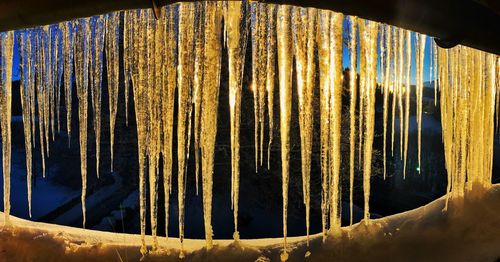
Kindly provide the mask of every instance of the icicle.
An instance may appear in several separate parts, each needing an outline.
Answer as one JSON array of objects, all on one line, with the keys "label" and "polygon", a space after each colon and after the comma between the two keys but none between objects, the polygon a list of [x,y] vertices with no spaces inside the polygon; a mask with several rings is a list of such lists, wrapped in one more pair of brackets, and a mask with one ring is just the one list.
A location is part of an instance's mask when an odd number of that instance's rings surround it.
[{"label": "icicle", "polygon": [[365,115],[364,131],[363,164],[363,180],[364,202],[364,220],[365,224],[370,224],[369,202],[371,169],[372,161],[372,152],[374,133],[375,98],[377,70],[377,30],[378,26],[375,22],[360,20],[359,24],[360,36],[360,48],[361,52],[360,59],[360,78],[364,81],[360,81],[360,89],[363,90],[365,103],[361,113]]},{"label": "icicle", "polygon": [[203,198],[203,206],[205,233],[207,248],[211,248],[213,244],[212,241],[213,231],[211,222],[212,214],[212,197],[214,158],[215,142],[217,131],[217,122],[218,102],[220,79],[221,53],[221,18],[222,10],[220,2],[205,2],[205,51],[203,85],[204,89],[202,95],[202,108],[200,137],[201,139],[200,144],[202,159],[202,176]]},{"label": "icicle", "polygon": [[11,109],[12,89],[12,72],[13,50],[14,33],[11,31],[0,33],[0,102],[1,116],[0,120],[2,140],[3,182],[4,217],[6,225],[10,224],[10,183],[11,161],[11,123],[12,113]]},{"label": "icicle", "polygon": [[162,117],[161,94],[163,82],[162,73],[164,66],[163,54],[164,42],[164,10],[162,7],[159,19],[157,21],[150,12],[149,14],[148,25],[148,38],[155,41],[148,41],[148,92],[149,132],[148,136],[149,140],[148,145],[149,164],[150,204],[150,211],[151,227],[153,239],[153,251],[158,249],[157,232],[158,187],[159,175],[158,164],[160,155],[162,134],[161,133],[161,119]]},{"label": "icicle", "polygon": [[[350,114],[350,167],[350,177],[349,181],[350,189],[350,195],[349,199],[350,203],[350,226],[353,222],[353,206],[354,184],[354,170],[356,135],[355,125],[356,121],[356,110],[357,84],[356,80],[357,76],[357,38],[356,40],[357,32],[357,17],[351,15],[350,20],[350,28],[349,51],[350,66],[349,77],[350,101],[350,106],[349,110]],[[386,115],[386,111],[384,111],[384,150],[385,148],[385,131]],[[384,105],[386,102],[386,97],[388,92],[384,91]],[[384,155],[384,168],[385,166],[385,153]]]},{"label": "icicle", "polygon": [[391,123],[392,121],[391,130],[392,128],[391,135],[391,156],[394,157],[394,143],[395,123],[396,101],[398,89],[398,76],[397,74],[398,70],[399,46],[398,35],[399,31],[397,28],[393,28],[393,54],[392,52],[393,58],[393,79],[392,90],[393,88],[392,95],[392,114]]},{"label": "icicle", "polygon": [[266,79],[267,73],[265,72],[267,60],[266,31],[266,21],[267,11],[264,4],[255,2],[251,4],[252,13],[251,24],[252,36],[251,40],[252,46],[252,87],[254,106],[254,131],[255,153],[255,171],[258,172],[259,162],[262,166],[262,162],[264,119],[264,112]]},{"label": "icicle", "polygon": [[23,121],[24,137],[26,156],[27,189],[28,193],[28,206],[30,219],[32,214],[32,208],[31,204],[32,194],[32,133],[31,121],[32,123],[30,108],[31,110],[31,98],[34,94],[33,85],[30,83],[31,79],[31,74],[33,73],[32,64],[31,40],[29,31],[21,31],[18,39],[20,54],[20,65],[21,67],[20,72],[21,80],[20,91],[22,111]]},{"label": "icicle", "polygon": [[45,71],[46,69],[45,56],[46,54],[44,46],[44,33],[43,29],[37,29],[35,36],[35,44],[36,52],[35,50],[36,80],[36,94],[38,110],[38,121],[40,145],[41,145],[42,171],[43,176],[45,179],[45,150],[46,146],[44,133],[46,132],[44,121],[45,123],[45,96],[46,82],[47,84]]},{"label": "icicle", "polygon": [[497,57],[496,70],[497,73],[496,78],[496,123],[497,131],[496,129],[497,134],[500,133],[500,89],[500,57]]},{"label": "icicle", "polygon": [[62,126],[60,126],[61,120],[60,116],[61,100],[61,88],[64,71],[64,66],[63,68],[64,63],[63,42],[63,33],[62,28],[64,27],[62,23],[60,23],[56,32],[56,45],[55,45],[57,56],[56,54],[57,60],[53,62],[56,64],[57,71],[56,88],[55,92],[56,92],[56,106],[57,128],[59,134]]},{"label": "icicle", "polygon": [[278,7],[277,22],[277,32],[279,76],[280,110],[280,126],[282,177],[283,211],[283,233],[284,237],[283,250],[281,254],[281,260],[285,262],[288,258],[287,245],[287,220],[288,198],[289,166],[290,134],[291,110],[292,97],[291,93],[292,61],[292,57],[290,53],[292,49],[292,42],[290,38],[291,34],[291,7],[289,6],[283,5]]},{"label": "icicle", "polygon": [[421,135],[422,113],[422,108],[423,86],[423,71],[425,50],[426,36],[421,34],[417,34],[418,48],[418,52],[416,52],[417,56],[417,91],[416,89],[417,95],[417,117],[418,139],[418,171],[420,174],[421,166]]},{"label": "icicle", "polygon": [[204,48],[204,10],[202,2],[198,2],[196,10],[195,27],[195,53],[193,89],[194,120],[194,140],[196,183],[196,193],[198,196],[199,190],[199,182],[200,162],[201,158],[200,153],[200,135],[201,113],[201,101],[202,91],[201,93],[203,78],[203,70]]},{"label": "icicle", "polygon": [[258,92],[258,111],[259,127],[260,131],[259,136],[259,163],[261,167],[263,164],[263,159],[264,129],[265,113],[266,91],[266,81],[267,74],[266,70],[267,66],[267,38],[266,40],[267,32],[267,10],[266,5],[260,3],[259,8],[259,25],[258,23],[259,28],[258,51],[259,71],[258,84],[256,88]]},{"label": "icicle", "polygon": [[[92,98],[93,122],[95,136],[96,150],[96,174],[99,179],[100,146],[101,122],[101,110],[102,76],[103,49],[104,41],[104,16],[96,16],[91,18],[91,54],[90,65],[91,75],[90,83]],[[112,71],[108,68],[108,75]],[[109,92],[109,96],[111,97],[113,93]],[[108,55],[105,60],[109,61]],[[110,113],[110,123],[111,119],[112,115]],[[107,83],[110,83],[109,79]],[[112,145],[111,147],[111,153],[112,151]],[[107,21],[109,21],[108,17]]]},{"label": "icicle", "polygon": [[333,13],[330,23],[330,98],[330,138],[331,144],[329,149],[330,160],[331,188],[330,194],[331,194],[330,226],[330,230],[337,230],[341,227],[340,212],[341,197],[340,190],[341,142],[341,129],[342,107],[342,94],[343,90],[342,79],[342,35],[343,15],[340,13]]},{"label": "icicle", "polygon": [[385,74],[383,90],[384,90],[383,97],[383,150],[384,180],[386,179],[387,167],[387,130],[388,108],[388,103],[390,90],[391,78],[391,74],[392,40],[392,27],[386,25],[385,42],[385,48],[386,52],[385,61]]},{"label": "icicle", "polygon": [[161,101],[162,105],[162,122],[163,144],[162,150],[163,162],[165,209],[165,233],[168,238],[169,201],[172,185],[172,145],[174,118],[173,116],[174,110],[175,90],[177,77],[176,72],[176,59],[177,43],[176,39],[174,17],[177,15],[174,7],[170,6],[166,10],[164,41],[165,39],[164,58],[165,65],[164,69],[162,91],[162,97]]},{"label": "icicle", "polygon": [[410,105],[411,87],[410,83],[411,63],[411,56],[412,52],[411,43],[411,34],[410,30],[405,32],[406,38],[406,56],[405,73],[406,79],[405,77],[406,82],[405,87],[405,105],[404,128],[405,126],[404,135],[404,154],[403,177],[405,180],[406,174],[407,159],[408,145],[409,127],[410,109]]},{"label": "icicle", "polygon": [[56,140],[55,139],[56,127],[56,107],[59,107],[56,103],[56,93],[58,89],[58,57],[59,55],[57,45],[58,47],[59,40],[57,36],[57,31],[59,30],[57,25],[51,25],[49,28],[49,42],[48,46],[50,54],[49,68],[50,74],[49,102],[50,110],[50,124],[52,136],[52,141]]},{"label": "icicle", "polygon": [[301,163],[304,203],[306,207],[306,227],[307,241],[309,241],[310,184],[311,159],[313,128],[313,113],[314,75],[315,22],[316,12],[314,8],[307,9],[294,7],[292,19],[293,33],[292,32],[293,39],[296,70],[297,72],[297,90],[299,101],[299,118],[301,142]]},{"label": "icicle", "polygon": [[433,65],[434,81],[435,99],[435,106],[437,106],[437,99],[438,81],[439,80],[438,73],[438,52],[436,43],[432,39],[431,44],[432,42],[433,54],[433,58],[432,56],[434,67]]},{"label": "icicle", "polygon": [[329,181],[330,171],[328,168],[329,158],[329,150],[330,132],[329,117],[330,105],[329,101],[330,97],[330,78],[329,74],[330,62],[330,20],[331,12],[327,11],[319,11],[318,31],[318,56],[319,62],[320,82],[320,131],[321,157],[322,205],[321,203],[322,215],[323,241],[326,238],[328,226],[328,216],[330,205]]},{"label": "icicle", "polygon": [[[114,133],[116,120],[119,85],[119,49],[118,45],[119,37],[119,30],[120,18],[119,13],[110,13],[106,19],[105,27],[105,41],[106,43],[105,47],[107,71],[107,76],[109,103],[109,114],[110,136],[111,172],[113,172],[114,154]],[[128,84],[126,79],[126,87],[128,90]],[[96,135],[96,143],[99,142]],[[128,76],[128,71],[124,73]],[[100,132],[96,130],[96,134]],[[130,67],[129,63],[127,67]],[[99,102],[100,100],[100,94],[99,96]],[[99,113],[100,111],[100,105],[99,107]]]},{"label": "icicle", "polygon": [[42,71],[43,95],[43,125],[47,157],[51,156],[50,155],[49,145],[49,134],[51,125],[50,122],[51,94],[52,87],[51,85],[52,81],[51,60],[51,46],[49,26],[43,26],[41,33],[41,51]]},{"label": "icicle", "polygon": [[[30,101],[29,105],[30,109],[31,127],[32,133],[32,143],[33,147],[36,147],[36,125],[35,121],[36,117],[36,101],[35,97],[36,89],[35,85],[37,80],[36,76],[37,62],[37,56],[35,56],[37,49],[36,33],[32,29],[27,36],[30,40],[30,46],[28,51],[30,55],[29,57],[30,63],[30,71],[28,83],[30,92]],[[44,158],[42,158],[42,168],[44,163]]]},{"label": "icicle", "polygon": [[146,190],[145,171],[147,148],[148,111],[147,82],[147,62],[145,58],[147,50],[146,46],[148,37],[146,30],[146,11],[137,11],[132,17],[133,22],[132,24],[134,33],[133,38],[134,50],[132,64],[132,83],[134,95],[135,112],[137,127],[138,147],[139,169],[139,184],[140,206],[141,249],[141,254],[145,255],[147,251],[145,240],[146,220]]},{"label": "icicle", "polygon": [[63,44],[64,66],[64,88],[65,98],[66,114],[66,118],[68,137],[68,146],[70,146],[71,138],[71,119],[72,97],[72,85],[73,63],[73,38],[74,22],[70,21],[63,24]]},{"label": "icicle", "polygon": [[[482,52],[466,47],[460,46],[449,50],[438,49],[438,58],[440,90],[441,114],[443,130],[443,139],[445,151],[445,160],[448,177],[447,198],[463,197],[464,193],[477,187],[482,188],[487,188],[491,186],[491,181],[493,154],[493,145],[494,111],[496,72],[494,59],[491,54],[486,55]],[[448,209],[448,200],[444,208]]]},{"label": "icicle", "polygon": [[126,126],[128,126],[128,112],[130,81],[131,83],[132,73],[133,52],[132,50],[134,47],[133,38],[134,40],[134,33],[133,28],[134,30],[133,21],[134,11],[124,11],[123,14],[123,54],[124,82],[125,108]]},{"label": "icicle", "polygon": [[88,87],[89,81],[88,76],[90,48],[90,27],[89,18],[84,18],[77,21],[78,30],[75,36],[75,75],[78,99],[79,127],[80,157],[82,185],[82,193],[81,197],[83,217],[83,226],[85,229],[86,217],[85,199],[86,195],[87,173],[87,127],[88,105]]},{"label": "icicle", "polygon": [[403,95],[404,91],[403,80],[404,58],[404,50],[405,30],[399,27],[399,32],[398,37],[399,35],[398,64],[398,78],[397,82],[398,86],[398,105],[399,117],[400,129],[399,127],[400,141],[399,145],[400,153],[400,159],[403,160],[403,145],[404,123],[404,118]]},{"label": "icicle", "polygon": [[268,159],[268,171],[270,168],[270,160],[271,146],[273,141],[274,117],[274,99],[275,73],[276,51],[276,9],[275,5],[267,4],[267,18],[268,18],[266,30],[267,46],[267,59],[266,63],[267,65],[266,70],[267,74],[266,79],[266,85],[268,108],[269,135],[267,161]]},{"label": "icicle", "polygon": [[184,210],[185,188],[185,180],[187,173],[186,165],[189,148],[190,137],[188,136],[189,132],[191,116],[191,95],[193,71],[193,50],[194,30],[192,23],[195,13],[194,11],[195,3],[181,3],[179,6],[179,21],[178,56],[177,78],[178,96],[178,123],[177,127],[178,163],[178,191],[179,223],[179,237],[182,245],[184,237]]},{"label": "icicle", "polygon": [[239,141],[241,114],[241,102],[242,90],[243,72],[245,60],[245,53],[247,41],[247,22],[246,18],[247,12],[247,2],[228,2],[227,17],[227,36],[229,72],[229,97],[230,113],[231,143],[231,200],[234,217],[234,231],[233,238],[239,241],[238,222],[239,184],[239,154],[240,148]]}]

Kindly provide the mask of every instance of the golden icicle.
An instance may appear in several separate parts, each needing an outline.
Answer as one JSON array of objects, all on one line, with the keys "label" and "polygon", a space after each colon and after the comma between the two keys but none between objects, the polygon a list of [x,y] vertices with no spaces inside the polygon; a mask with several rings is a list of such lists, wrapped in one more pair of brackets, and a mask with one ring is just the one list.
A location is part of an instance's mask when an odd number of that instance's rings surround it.
[{"label": "golden icicle", "polygon": [[[106,20],[106,31],[105,35],[106,43],[105,48],[107,67],[107,74],[109,110],[110,140],[111,172],[113,172],[114,150],[114,141],[116,118],[118,101],[119,83],[119,48],[118,44],[119,38],[119,33],[120,17],[118,13],[111,13]],[[128,82],[125,87],[128,88]],[[96,129],[96,135],[98,132]]]},{"label": "golden icicle", "polygon": [[289,165],[290,149],[290,132],[291,112],[292,94],[291,96],[292,61],[292,57],[289,51],[292,50],[292,42],[290,38],[291,34],[291,7],[289,6],[283,5],[278,7],[277,22],[277,32],[279,76],[280,111],[280,128],[281,150],[282,174],[283,215],[283,236],[284,234],[283,250],[280,257],[282,261],[288,260],[287,243],[287,222],[288,200]]},{"label": "golden icicle", "polygon": [[0,118],[2,141],[2,159],[3,183],[4,217],[6,225],[10,224],[10,190],[11,156],[11,123],[12,113],[11,109],[12,91],[12,74],[13,52],[14,33],[10,31],[0,33],[0,98],[1,118]]},{"label": "golden icicle", "polygon": [[[102,65],[103,59],[104,37],[104,16],[96,16],[91,18],[91,48],[90,52],[91,56],[90,63],[90,81],[93,115],[93,120],[96,148],[96,171],[97,177],[99,177],[100,147],[101,121],[101,103]],[[111,59],[107,57],[108,64]],[[113,70],[108,69],[108,74]],[[112,92],[110,92],[110,97],[112,97]]]},{"label": "golden icicle", "polygon": [[417,96],[417,117],[418,139],[418,169],[420,174],[421,166],[421,136],[422,114],[422,110],[423,88],[424,58],[425,52],[426,36],[422,34],[417,34],[418,48],[418,52],[416,52],[417,56]]},{"label": "golden icicle", "polygon": [[[191,24],[194,19],[194,3],[182,3],[179,5],[178,40],[178,57],[177,76],[178,98],[178,122],[177,127],[178,167],[178,186],[179,230],[179,238],[181,242],[181,250],[184,237],[184,210],[185,188],[185,183],[187,172],[186,166],[189,147],[188,146],[190,138],[186,135],[190,127],[191,111],[191,93],[193,70],[193,40],[194,29]],[[182,251],[180,256],[183,256]]]},{"label": "golden icicle", "polygon": [[316,13],[314,8],[307,9],[294,7],[292,16],[293,38],[293,46],[297,76],[297,91],[299,103],[299,121],[301,145],[301,161],[303,200],[306,207],[306,229],[307,241],[309,241],[309,237],[310,197],[310,187],[311,159],[313,127],[313,113],[314,73],[314,68],[315,22]]},{"label": "golden icicle", "polygon": [[204,68],[203,84],[204,88],[202,95],[202,112],[201,116],[200,145],[202,160],[202,178],[204,223],[206,244],[209,249],[213,246],[212,239],[213,235],[212,220],[212,198],[213,180],[215,143],[217,131],[217,118],[219,94],[221,59],[221,30],[222,6],[220,2],[205,2],[205,58],[203,62]]},{"label": "golden icicle", "polygon": [[247,2],[236,2],[228,2],[227,11],[227,38],[229,69],[229,93],[231,145],[231,198],[234,220],[234,231],[233,238],[239,241],[238,222],[239,188],[239,174],[240,147],[239,143],[240,133],[241,109],[242,84],[243,78],[243,72],[245,60],[245,49],[247,40],[246,19],[241,19],[246,15],[247,9]]},{"label": "golden icicle", "polygon": [[[356,131],[355,127],[356,119],[356,109],[357,87],[357,43],[357,17],[351,15],[350,20],[350,29],[349,52],[350,64],[349,79],[350,101],[350,106],[349,110],[350,114],[350,167],[350,176],[349,181],[350,189],[349,191],[350,195],[349,199],[350,207],[350,211],[349,215],[350,221],[351,226],[353,222],[353,207],[354,185],[354,172],[356,136]],[[386,97],[388,92],[384,91],[384,135],[385,133],[386,101]],[[385,147],[385,135],[384,137],[384,149]],[[384,160],[385,158],[385,149],[384,151]],[[384,161],[384,169],[385,167],[385,159]]]},{"label": "golden icicle", "polygon": [[170,199],[172,179],[172,163],[173,159],[172,152],[173,127],[174,123],[174,102],[177,76],[176,71],[175,57],[177,44],[175,34],[174,16],[176,15],[174,7],[170,6],[166,11],[164,41],[165,48],[163,48],[165,66],[163,69],[163,78],[161,102],[162,104],[162,129],[163,139],[162,152],[163,164],[164,188],[165,228],[165,234],[168,239],[169,203]]},{"label": "golden icicle", "polygon": [[386,179],[387,167],[387,131],[388,109],[388,103],[390,90],[391,78],[391,66],[392,58],[391,60],[392,54],[392,27],[386,25],[385,36],[385,49],[386,53],[385,58],[385,68],[382,69],[385,71],[385,74],[383,86],[384,93],[383,94],[383,150],[384,180]]},{"label": "golden icicle", "polygon": [[360,89],[364,90],[365,108],[362,110],[365,115],[364,131],[363,164],[363,180],[364,202],[364,221],[366,225],[370,223],[369,203],[372,154],[374,131],[375,102],[376,82],[377,75],[376,73],[377,63],[377,41],[378,25],[374,22],[361,20],[359,23],[360,35],[360,47],[361,53],[360,60],[360,78],[365,79],[361,82]]},{"label": "golden icicle", "polygon": [[146,11],[139,11],[134,13],[132,20],[133,22],[134,39],[133,40],[134,46],[132,74],[133,91],[134,95],[135,114],[137,126],[138,154],[139,170],[140,225],[141,235],[141,254],[145,255],[147,251],[145,239],[146,221],[146,186],[145,175],[147,147],[148,100],[147,97],[147,65],[144,56],[147,56],[147,50],[146,45],[147,41],[146,20]]},{"label": "golden icicle", "polygon": [[331,231],[340,229],[341,223],[340,215],[341,213],[340,175],[341,159],[341,128],[342,106],[342,94],[343,90],[342,79],[342,38],[343,14],[339,13],[333,13],[330,22],[330,110],[330,148],[330,171],[331,176],[330,181],[330,229]]},{"label": "golden icicle", "polygon": [[270,160],[271,146],[273,141],[274,117],[274,99],[275,73],[276,51],[276,12],[275,14],[276,6],[269,4],[267,6],[267,15],[268,19],[267,23],[266,32],[267,41],[266,43],[267,53],[266,70],[267,74],[266,79],[266,85],[268,108],[269,136],[268,147],[268,152],[267,157],[268,163],[267,168],[270,169]]},{"label": "golden icicle", "polygon": [[34,72],[32,62],[32,50],[30,32],[22,32],[19,36],[18,40],[20,53],[20,74],[21,78],[20,91],[22,111],[24,135],[26,158],[27,187],[28,195],[28,208],[30,219],[32,214],[32,208],[31,204],[32,194],[32,129],[31,122],[33,121],[30,110],[31,110],[31,97],[34,96],[34,85],[31,83]]},{"label": "golden icicle", "polygon": [[85,229],[86,217],[86,209],[85,205],[87,177],[87,130],[88,102],[88,91],[89,81],[88,76],[90,52],[90,25],[89,18],[84,18],[77,21],[78,32],[75,36],[75,47],[74,51],[75,55],[75,75],[78,101],[79,123],[80,163],[81,167],[82,189],[81,199],[83,216],[83,226]]},{"label": "golden icicle", "polygon": [[201,103],[203,75],[203,70],[204,70],[202,62],[204,58],[204,13],[205,13],[202,2],[198,2],[196,7],[195,28],[194,35],[195,41],[194,60],[195,58],[194,68],[193,91],[194,120],[194,148],[195,166],[196,188],[196,193],[198,196],[199,190],[199,182],[200,162],[201,158],[200,153],[200,135],[201,113]]},{"label": "golden icicle", "polygon": [[329,74],[330,62],[330,21],[331,12],[323,10],[319,11],[318,26],[318,58],[319,62],[320,106],[320,132],[321,154],[321,170],[322,198],[321,202],[322,218],[323,240],[325,240],[327,234],[328,224],[329,204],[330,206],[329,182],[330,172],[328,167],[329,161],[329,123],[329,117],[330,105],[329,101],[330,97],[330,78]]},{"label": "golden icicle", "polygon": [[409,124],[410,112],[410,107],[411,87],[410,83],[411,65],[411,56],[412,52],[411,43],[411,31],[405,31],[406,46],[405,77],[406,82],[405,87],[405,105],[404,128],[405,126],[404,135],[404,151],[403,162],[404,160],[403,169],[403,178],[407,177],[406,176],[407,157],[408,149]]}]

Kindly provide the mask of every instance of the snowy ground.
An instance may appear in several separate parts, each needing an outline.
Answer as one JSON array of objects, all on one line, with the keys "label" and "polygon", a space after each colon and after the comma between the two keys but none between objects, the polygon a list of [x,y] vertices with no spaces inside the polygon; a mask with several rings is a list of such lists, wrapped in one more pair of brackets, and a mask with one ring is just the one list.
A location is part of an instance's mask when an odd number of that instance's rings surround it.
[{"label": "snowy ground", "polygon": [[[446,198],[441,198],[425,206],[403,213],[379,219],[372,220],[370,225],[360,224],[345,228],[331,236],[323,243],[321,235],[313,235],[308,248],[304,237],[289,238],[290,261],[303,261],[307,251],[312,252],[306,260],[315,261],[398,261],[494,261],[500,258],[500,185],[496,185],[480,196],[470,195],[464,200],[450,200],[448,211],[443,213]],[[7,261],[137,261],[141,256],[139,252],[141,236],[135,235],[110,233],[32,222],[12,217],[13,226],[3,226],[0,230],[0,261]],[[278,260],[281,249],[281,238],[244,240],[240,244],[230,240],[217,240],[214,248],[208,250],[204,249],[205,240],[185,240],[186,261],[200,260],[211,261],[273,261]],[[147,261],[163,261],[178,260],[180,244],[176,238],[160,239],[160,250],[143,257]],[[3,223],[3,214],[0,214],[0,223]],[[153,242],[148,237],[148,243]]]}]

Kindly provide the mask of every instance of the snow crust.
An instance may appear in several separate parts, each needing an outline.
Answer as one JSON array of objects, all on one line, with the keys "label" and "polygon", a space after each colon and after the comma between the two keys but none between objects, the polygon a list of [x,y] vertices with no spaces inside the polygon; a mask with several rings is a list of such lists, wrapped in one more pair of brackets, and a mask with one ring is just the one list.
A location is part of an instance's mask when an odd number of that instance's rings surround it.
[{"label": "snow crust", "polygon": [[[373,219],[368,227],[362,222],[349,227],[344,227],[336,232],[331,232],[324,242],[321,234],[311,235],[309,248],[306,243],[306,237],[288,237],[289,260],[292,261],[375,261],[494,261],[500,258],[500,185],[495,185],[486,191],[476,190],[474,195],[467,195],[461,199],[450,199],[448,211],[443,211],[446,200],[446,196],[434,201],[425,206],[406,212],[378,219]],[[159,250],[142,256],[140,252],[141,244],[140,235],[110,233],[28,221],[11,216],[12,225],[4,225],[3,214],[0,214],[0,261],[139,261],[179,261],[180,244],[177,238],[158,238]],[[231,240],[214,240],[214,247],[207,251],[204,240],[185,239],[184,244],[185,261],[279,261],[282,242],[282,238],[272,238],[235,241]],[[145,238],[149,246],[153,243],[150,236]]]}]

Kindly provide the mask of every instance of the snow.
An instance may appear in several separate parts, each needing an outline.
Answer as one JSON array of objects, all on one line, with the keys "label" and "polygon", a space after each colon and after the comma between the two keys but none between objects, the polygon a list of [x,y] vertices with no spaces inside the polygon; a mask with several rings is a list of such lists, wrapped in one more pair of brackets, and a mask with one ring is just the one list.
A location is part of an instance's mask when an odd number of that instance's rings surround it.
[{"label": "snow", "polygon": [[[304,260],[304,256],[309,252],[308,261],[326,261],[335,258],[341,261],[363,261],[367,260],[402,261],[410,258],[415,261],[440,261],[444,260],[475,261],[493,261],[500,258],[500,193],[500,185],[495,185],[483,194],[465,195],[465,199],[450,198],[448,212],[443,212],[447,198],[443,197],[417,209],[379,219],[372,219],[369,226],[362,223],[343,228],[334,235],[329,235],[323,244],[321,233],[311,236],[309,249],[306,244],[306,237],[288,237],[287,246],[290,261]],[[88,230],[28,221],[11,216],[13,227],[0,226],[0,260],[19,261],[36,261],[60,260],[62,256],[71,261],[136,261],[142,257],[140,252],[141,242],[139,235],[121,234]],[[185,239],[184,244],[185,261],[202,260],[210,261],[262,261],[277,260],[281,251],[281,238],[233,241],[235,240],[214,240],[214,248],[206,250],[204,240]],[[177,260],[180,251],[178,238],[159,238],[159,250],[145,255],[144,261],[164,261]],[[152,238],[148,236],[145,241],[152,244]],[[3,224],[3,215],[0,215],[0,224]]]}]

